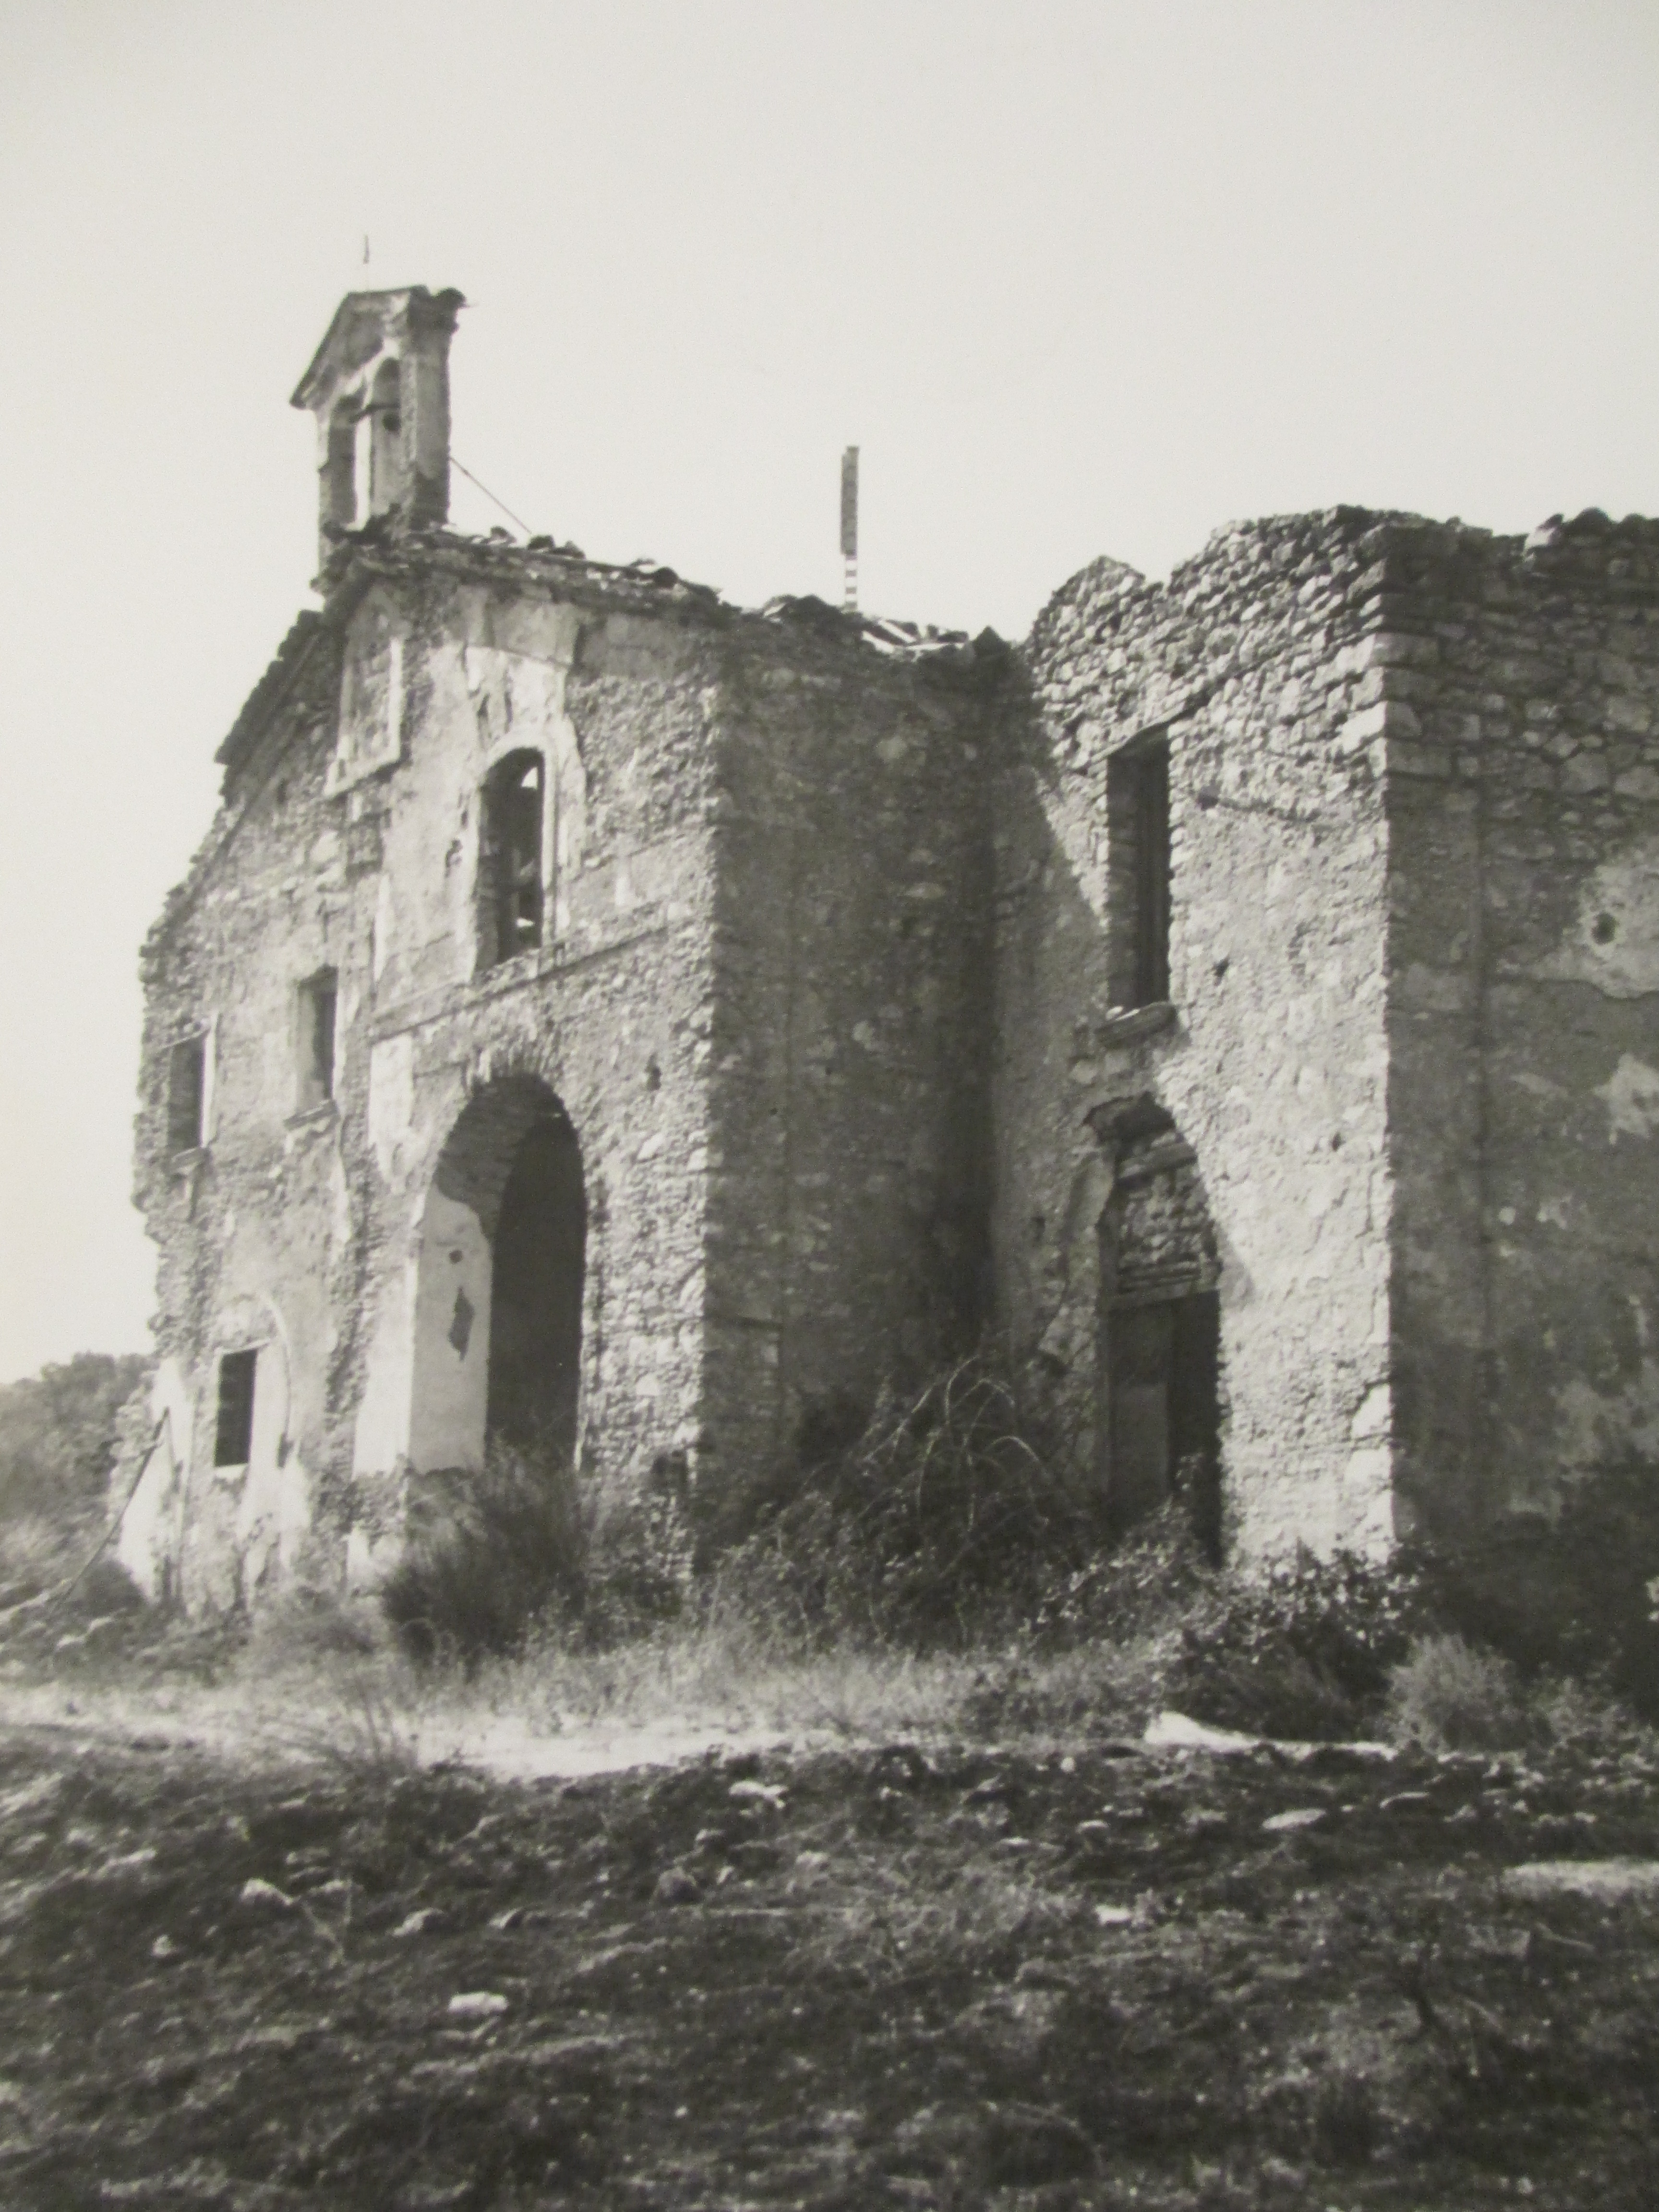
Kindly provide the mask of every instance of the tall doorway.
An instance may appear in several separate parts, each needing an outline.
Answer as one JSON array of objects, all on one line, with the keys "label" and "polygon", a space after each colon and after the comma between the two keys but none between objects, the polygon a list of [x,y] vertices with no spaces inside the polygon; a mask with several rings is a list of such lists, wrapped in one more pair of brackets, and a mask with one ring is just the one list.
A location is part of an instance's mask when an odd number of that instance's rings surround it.
[{"label": "tall doorway", "polygon": [[562,1456],[574,1455],[578,1432],[586,1212],[581,1153],[574,1129],[557,1097],[537,1079],[511,1076],[487,1085],[469,1101],[442,1148],[423,1212],[416,1279],[408,1457],[420,1471],[482,1468],[490,1432],[520,1449]]},{"label": "tall doorway", "polygon": [[493,1248],[487,1394],[487,1431],[520,1448],[536,1446],[567,1458],[574,1449],[579,1388],[586,1215],[580,1158],[574,1132],[567,1121],[547,1118],[535,1123],[520,1142],[502,1193]]},{"label": "tall doorway", "polygon": [[1118,1526],[1127,1526],[1155,1510],[1181,1486],[1199,1536],[1211,1551],[1218,1553],[1220,1536],[1218,1434],[1219,1303],[1217,1292],[1211,1291],[1154,1302],[1114,1304],[1107,1316],[1109,1438],[1109,1483],[1111,1512]]}]

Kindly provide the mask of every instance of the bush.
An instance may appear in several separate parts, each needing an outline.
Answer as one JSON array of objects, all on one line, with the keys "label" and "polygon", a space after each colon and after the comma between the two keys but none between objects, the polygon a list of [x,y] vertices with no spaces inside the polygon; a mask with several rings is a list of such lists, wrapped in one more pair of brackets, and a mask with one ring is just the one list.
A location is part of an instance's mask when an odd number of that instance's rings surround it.
[{"label": "bush", "polygon": [[789,1639],[819,1644],[852,1637],[915,1650],[959,1648],[1028,1622],[1088,1564],[1105,1537],[1103,1517],[1050,1468],[1032,1437],[1013,1387],[987,1358],[975,1357],[939,1378],[908,1404],[885,1398],[854,1436],[843,1413],[805,1431],[794,1468],[784,1471],[757,1509],[754,1526],[720,1560],[716,1578],[721,1595]]},{"label": "bush", "polygon": [[670,1463],[660,1462],[652,1493],[641,1499],[615,1500],[585,1492],[566,1456],[541,1449],[520,1449],[492,1435],[481,1473],[453,1468],[428,1477],[413,1512],[405,1554],[381,1589],[380,1603],[404,1649],[415,1657],[453,1656],[466,1663],[515,1649],[538,1620],[564,1639],[597,1644],[621,1640],[678,1611],[689,1569],[689,1549]]},{"label": "bush", "polygon": [[1170,1692],[1184,1710],[1212,1723],[1279,1735],[1315,1738],[1354,1735],[1374,1724],[1386,1698],[1392,1668],[1406,1658],[1413,1635],[1427,1623],[1423,1594],[1412,1573],[1348,1553],[1324,1561],[1301,1549],[1261,1579],[1218,1574],[1200,1590],[1182,1630],[1182,1655]]},{"label": "bush", "polygon": [[522,1452],[491,1436],[482,1472],[447,1469],[424,1478],[422,1493],[412,1506],[405,1554],[381,1588],[381,1607],[406,1650],[418,1658],[451,1655],[468,1662],[514,1648],[532,1619],[556,1597],[571,1598],[580,1589],[586,1540],[576,1482],[567,1461],[554,1455]]},{"label": "bush", "polygon": [[1402,1553],[1402,1567],[1419,1581],[1430,1609],[1449,1628],[1504,1655],[1528,1678],[1549,1670],[1595,1681],[1650,1720],[1659,1719],[1659,1470],[1633,1458],[1588,1476],[1569,1493],[1556,1520],[1522,1516],[1473,1539],[1443,1538],[1412,1544]]},{"label": "bush", "polygon": [[1396,1741],[1413,1743],[1430,1752],[1506,1749],[1524,1742],[1534,1732],[1515,1667],[1497,1653],[1470,1645],[1462,1636],[1453,1632],[1415,1638],[1406,1658],[1390,1671],[1389,1691],[1389,1732]]}]

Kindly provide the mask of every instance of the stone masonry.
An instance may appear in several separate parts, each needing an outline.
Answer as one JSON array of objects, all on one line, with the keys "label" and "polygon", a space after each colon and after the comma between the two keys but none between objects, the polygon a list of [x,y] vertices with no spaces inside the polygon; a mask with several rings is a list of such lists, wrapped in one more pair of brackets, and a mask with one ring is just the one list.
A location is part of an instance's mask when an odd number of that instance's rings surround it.
[{"label": "stone masonry", "polygon": [[423,1475],[482,1465],[488,1433],[571,1451],[594,1481],[673,1480],[715,1531],[822,1407],[862,1404],[996,1334],[1033,1382],[1073,1472],[1130,1519],[1182,1481],[1218,1543],[1382,1549],[1403,1526],[1551,1506],[1562,1481],[1622,1449],[1659,1455],[1659,526],[1585,516],[1527,541],[1349,509],[1230,529],[1161,587],[1103,560],[1063,586],[1019,650],[787,600],[747,613],[665,569],[447,531],[447,350],[459,294],[352,295],[295,396],[319,421],[321,608],[302,613],[225,742],[220,813],[149,941],[136,1190],[160,1254],[154,1443],[121,1528],[120,1554],[145,1589],[206,1608],[246,1603],[289,1575],[370,1582],[392,1560]]}]

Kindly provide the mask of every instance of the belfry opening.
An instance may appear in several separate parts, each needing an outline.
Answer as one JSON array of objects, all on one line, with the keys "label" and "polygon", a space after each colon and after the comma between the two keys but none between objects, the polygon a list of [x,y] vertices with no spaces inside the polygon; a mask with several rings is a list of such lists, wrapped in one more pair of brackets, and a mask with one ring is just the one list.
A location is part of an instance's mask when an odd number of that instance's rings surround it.
[{"label": "belfry opening", "polygon": [[537,1079],[514,1076],[487,1085],[469,1102],[442,1149],[425,1206],[419,1268],[410,1454],[417,1468],[481,1466],[489,1437],[538,1457],[569,1458],[575,1451],[579,1418],[586,1208],[580,1148],[569,1118],[551,1091]]}]

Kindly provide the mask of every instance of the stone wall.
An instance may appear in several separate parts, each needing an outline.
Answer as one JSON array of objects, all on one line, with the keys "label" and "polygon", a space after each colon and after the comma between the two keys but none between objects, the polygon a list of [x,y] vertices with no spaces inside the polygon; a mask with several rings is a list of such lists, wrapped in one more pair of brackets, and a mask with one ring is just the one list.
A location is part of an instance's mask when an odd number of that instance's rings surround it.
[{"label": "stone wall", "polygon": [[[625,1480],[696,1438],[702,1382],[702,1193],[711,877],[704,807],[713,638],[707,594],[555,572],[544,580],[434,544],[360,553],[261,729],[238,737],[221,817],[146,950],[147,1020],[137,1194],[161,1250],[158,1332],[179,1463],[171,1492],[182,1585],[191,1603],[228,1605],[311,1554],[337,1565],[349,1529],[356,1571],[372,1572],[400,1523],[407,1474],[426,1442],[482,1433],[482,1382],[461,1371],[487,1358],[489,1243],[465,1204],[434,1188],[440,1153],[470,1100],[504,1082],[538,1083],[564,1105],[581,1148],[588,1210],[580,1425],[588,1463]],[[542,947],[481,969],[479,789],[493,760],[529,744],[548,757],[549,930]],[[334,1098],[298,1109],[298,986],[325,967],[338,975]],[[211,1102],[204,1145],[174,1155],[166,1136],[167,1059],[175,1036],[207,1030]],[[212,1467],[217,1362],[224,1350],[258,1346],[256,1433],[246,1467]],[[457,1312],[483,1317],[476,1333],[453,1326]]]},{"label": "stone wall", "polygon": [[[1388,1248],[1383,931],[1385,848],[1381,788],[1366,753],[1343,734],[1366,695],[1379,549],[1373,517],[1343,510],[1225,531],[1161,588],[1105,560],[1065,585],[1035,625],[1009,704],[1010,744],[998,794],[994,1247],[1000,1316],[1017,1351],[1034,1357],[1079,1474],[1109,1480],[1103,1408],[1101,1235],[1120,1156],[1112,1126],[1134,1100],[1149,1100],[1194,1164],[1160,1205],[1205,1223],[1187,1241],[1213,1243],[1220,1302],[1223,1473],[1231,1538],[1249,1551],[1385,1542],[1389,1524]],[[1124,1011],[1126,871],[1113,850],[1111,758],[1155,732],[1169,741],[1171,866],[1169,1006]]]},{"label": "stone wall", "polygon": [[1588,514],[1514,540],[1456,526],[1401,523],[1388,529],[1367,731],[1388,781],[1390,850],[1389,1115],[1395,1192],[1394,1323],[1401,1491],[1413,1515],[1466,1523],[1508,1507],[1551,1507],[1561,1481],[1631,1447],[1659,1455],[1659,526]]},{"label": "stone wall", "polygon": [[837,1402],[868,1409],[883,1383],[902,1384],[974,1344],[987,1297],[985,1236],[991,994],[987,694],[1004,657],[996,641],[884,655],[828,609],[809,601],[738,625],[726,641],[720,680],[711,1118],[706,1481],[729,1503],[792,1445],[804,1412]]},{"label": "stone wall", "polygon": [[[1146,1411],[1165,1358],[1214,1377],[1227,1539],[1246,1553],[1385,1544],[1398,1523],[1552,1504],[1559,1480],[1627,1448],[1659,1451],[1655,1278],[1659,1238],[1659,526],[1583,517],[1528,540],[1346,509],[1229,529],[1160,587],[1103,560],[1061,588],[1019,652],[843,617],[811,600],[743,616],[665,570],[606,568],[566,550],[370,528],[338,556],[323,614],[302,616],[227,741],[224,804],[149,943],[136,1192],[161,1252],[155,1414],[168,1417],[122,1553],[197,1604],[228,1605],[305,1563],[371,1576],[395,1553],[413,1473],[481,1455],[492,1290],[491,1218],[514,1135],[550,1116],[580,1146],[586,1218],[578,1449],[596,1477],[636,1484],[667,1458],[718,1524],[819,1410],[858,1408],[969,1348],[988,1321],[1033,1375],[1075,1479],[1110,1486],[1117,1417],[1137,1390],[1139,1492],[1162,1443]],[[501,960],[485,793],[533,753],[541,765],[542,942]],[[219,1358],[258,1352],[246,1462],[214,1466]],[[169,1063],[189,1040],[204,1075],[198,1144],[169,1130]],[[1168,964],[1143,958],[1167,786]],[[331,979],[337,995],[333,1097],[316,1092],[312,1025]]]}]

